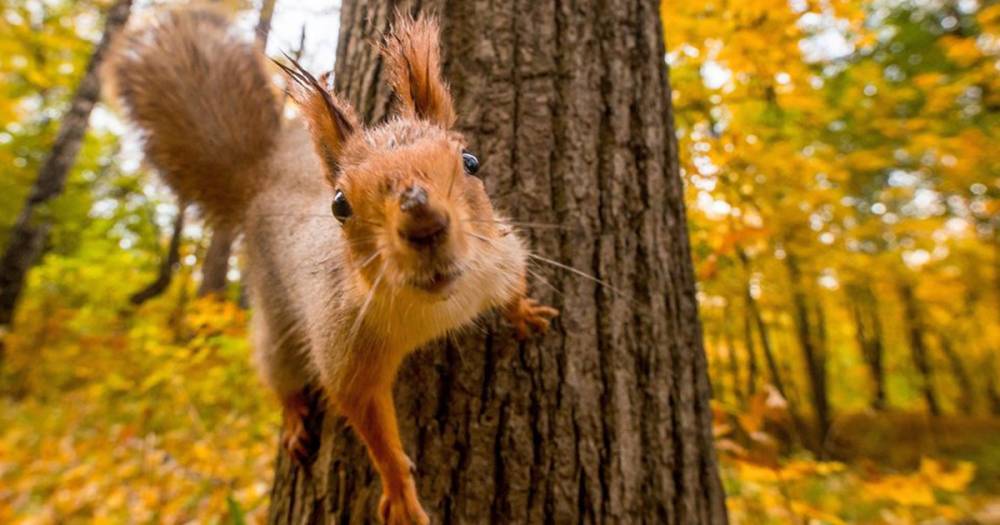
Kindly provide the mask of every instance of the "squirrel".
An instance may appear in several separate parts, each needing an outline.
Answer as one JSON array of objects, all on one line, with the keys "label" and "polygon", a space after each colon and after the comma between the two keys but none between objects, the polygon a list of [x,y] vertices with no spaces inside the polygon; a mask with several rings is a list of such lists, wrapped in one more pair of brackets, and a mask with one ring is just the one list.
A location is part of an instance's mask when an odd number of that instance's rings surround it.
[{"label": "squirrel", "polygon": [[418,499],[412,462],[403,453],[391,388],[403,358],[422,345],[469,324],[490,308],[500,308],[521,340],[534,331],[544,332],[558,311],[528,298],[526,275],[527,248],[494,209],[484,187],[479,161],[458,129],[450,91],[442,78],[438,25],[433,18],[399,15],[379,48],[398,103],[394,115],[379,125],[364,127],[349,104],[296,62],[281,67],[298,111],[297,117],[284,119],[260,49],[239,37],[223,14],[201,7],[163,10],[119,36],[105,72],[128,117],[142,133],[145,157],[183,201],[197,203],[209,223],[242,229],[252,309],[251,333],[254,359],[265,383],[276,393],[283,406],[282,444],[300,461],[306,462],[312,438],[303,422],[309,410],[305,392],[318,385],[331,410],[343,416],[365,444],[383,485],[378,516],[389,525],[430,522]]}]

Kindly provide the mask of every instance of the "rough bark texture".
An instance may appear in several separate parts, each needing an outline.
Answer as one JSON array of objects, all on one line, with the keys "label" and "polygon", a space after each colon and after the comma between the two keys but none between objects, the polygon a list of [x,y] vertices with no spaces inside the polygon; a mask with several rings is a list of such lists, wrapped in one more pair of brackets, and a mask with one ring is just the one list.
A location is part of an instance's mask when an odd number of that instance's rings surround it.
[{"label": "rough bark texture", "polygon": [[[534,295],[563,311],[548,335],[522,345],[513,339],[511,330],[488,315],[479,328],[414,355],[404,366],[395,390],[403,440],[417,467],[420,496],[434,523],[725,523],[726,515],[712,442],[709,385],[696,304],[657,3],[607,1],[570,4],[559,1],[438,1],[400,7],[436,12],[442,20],[446,78],[450,81],[462,129],[481,158],[493,201],[517,220],[558,223],[567,228],[525,231],[535,252],[596,275],[622,293],[547,266],[532,269],[552,286],[533,278]],[[338,417],[312,421],[324,430],[318,458],[308,472],[280,453],[272,496],[271,523],[373,523],[380,489],[363,449]],[[386,30],[396,3],[344,1],[335,79],[338,88],[370,122],[386,117],[391,107],[380,60],[370,43]]]},{"label": "rough bark texture", "polygon": [[173,224],[173,229],[166,254],[162,262],[157,278],[147,286],[130,296],[130,302],[137,306],[163,293],[169,286],[175,271],[180,261],[180,247],[184,225],[186,206],[180,205]]},{"label": "rough bark texture", "polygon": [[102,38],[94,50],[82,79],[75,92],[68,111],[63,118],[53,146],[41,167],[23,208],[12,230],[3,256],[0,260],[0,331],[11,324],[18,299],[22,291],[27,273],[41,255],[50,225],[42,209],[45,203],[62,193],[67,176],[76,159],[87,127],[90,114],[99,97],[100,91],[99,69],[112,38],[128,19],[132,4],[132,0],[119,0],[109,10]]}]

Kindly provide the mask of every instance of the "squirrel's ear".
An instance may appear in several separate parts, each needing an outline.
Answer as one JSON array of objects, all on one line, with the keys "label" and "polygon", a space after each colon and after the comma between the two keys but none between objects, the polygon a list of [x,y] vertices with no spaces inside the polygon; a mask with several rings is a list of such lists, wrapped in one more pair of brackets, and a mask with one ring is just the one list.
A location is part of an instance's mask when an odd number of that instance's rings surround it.
[{"label": "squirrel's ear", "polygon": [[316,150],[322,159],[327,170],[328,177],[332,182],[336,175],[338,160],[349,137],[359,129],[358,121],[350,105],[341,100],[326,87],[326,74],[319,81],[296,61],[286,55],[287,59],[292,63],[292,68],[274,60],[288,77],[288,93],[298,106],[308,124]]},{"label": "squirrel's ear", "polygon": [[400,14],[397,18],[390,33],[385,38],[381,50],[388,67],[391,83],[401,105],[401,113],[406,117],[429,120],[447,129],[453,125],[456,119],[450,94],[447,85],[443,82],[441,73],[438,24],[434,19],[425,17],[415,20],[409,16]]}]

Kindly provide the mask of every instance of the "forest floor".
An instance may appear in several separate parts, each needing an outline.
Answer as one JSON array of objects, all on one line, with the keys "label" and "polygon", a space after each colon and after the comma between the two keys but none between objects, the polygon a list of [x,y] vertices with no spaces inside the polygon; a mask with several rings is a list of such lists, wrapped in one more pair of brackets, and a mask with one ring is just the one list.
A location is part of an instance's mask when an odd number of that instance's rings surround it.
[{"label": "forest floor", "polygon": [[[245,331],[246,313],[231,303],[187,299],[153,304],[137,312],[71,310],[45,303],[27,304],[29,322],[6,338],[7,353],[0,379],[0,523],[181,523],[255,523],[264,522],[279,425],[277,407],[252,371]],[[859,523],[1000,524],[1000,420],[948,415],[931,421],[923,414],[900,412],[846,414],[836,416],[829,445],[832,459],[821,460],[788,445],[779,425],[782,408],[759,396],[745,410],[731,411],[715,404],[717,441],[733,524]]]},{"label": "forest floor", "polygon": [[823,459],[791,447],[786,425],[776,424],[779,414],[752,406],[741,414],[716,409],[716,430],[731,517],[734,524],[839,523],[876,524],[1000,524],[1000,419],[954,415],[931,418],[925,413],[892,411],[843,414],[835,418]]}]

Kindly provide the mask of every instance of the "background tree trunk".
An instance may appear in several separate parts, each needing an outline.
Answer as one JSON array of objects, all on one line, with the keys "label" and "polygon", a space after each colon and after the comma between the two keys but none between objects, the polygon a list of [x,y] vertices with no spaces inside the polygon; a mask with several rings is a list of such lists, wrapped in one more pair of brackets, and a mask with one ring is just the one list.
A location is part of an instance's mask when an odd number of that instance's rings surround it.
[{"label": "background tree trunk", "polygon": [[197,294],[200,297],[210,294],[221,294],[225,292],[232,245],[236,234],[233,229],[217,225],[212,231],[212,237],[202,265],[202,277]]},{"label": "background tree trunk", "polygon": [[[815,323],[810,322],[809,310],[801,272],[797,257],[786,247],[785,263],[788,270],[791,283],[792,304],[797,338],[803,354],[809,381],[810,394],[816,425],[816,441],[812,448],[819,458],[825,455],[824,450],[831,422],[831,413],[827,389],[826,362],[824,351],[820,342],[824,337],[825,328],[821,322],[822,317],[817,314]],[[813,334],[813,324],[817,326],[817,333]]]},{"label": "background tree trunk", "polygon": [[[535,252],[592,273],[630,296],[625,298],[570,274],[540,269],[562,294],[536,287],[533,294],[563,311],[546,337],[518,345],[510,330],[489,316],[484,327],[415,355],[405,364],[395,390],[406,452],[417,464],[420,496],[434,523],[602,523],[717,524],[727,520],[713,446],[709,382],[695,295],[657,3],[609,1],[570,4],[556,1],[450,2],[439,0],[418,3],[441,16],[446,76],[453,90],[462,129],[481,158],[493,201],[517,219],[561,223],[572,231],[549,230],[525,231]],[[319,458],[308,472],[297,467],[282,451],[278,460],[270,518],[271,523],[364,523],[374,521],[379,488],[364,451],[339,418],[325,418]],[[386,117],[391,104],[379,57],[371,45],[388,27],[396,1],[344,1],[335,77],[338,88],[370,122]]]},{"label": "background tree trunk", "polygon": [[883,335],[879,317],[878,302],[870,287],[866,283],[859,285],[851,285],[847,287],[848,308],[853,316],[855,327],[855,335],[864,360],[869,370],[873,385],[873,391],[871,405],[872,409],[878,411],[886,410],[887,402],[885,379]]},{"label": "background tree trunk", "polygon": [[904,309],[904,321],[912,357],[915,366],[920,376],[920,386],[926,402],[929,413],[933,416],[939,416],[941,413],[936,391],[933,382],[933,371],[929,357],[925,339],[925,331],[920,310],[916,302],[911,283],[903,281],[899,285],[899,291]]},{"label": "background tree trunk", "polygon": [[750,304],[753,300],[748,281],[744,288],[744,293],[745,303],[743,313],[743,332],[747,356],[748,367],[747,386],[747,397],[751,397],[756,393],[758,370],[757,357],[751,321]]},{"label": "background tree trunk", "polygon": [[975,401],[974,390],[972,380],[960,355],[952,346],[948,335],[943,334],[939,334],[938,338],[939,346],[949,365],[954,380],[959,392],[959,396],[956,404],[959,411],[964,414],[969,415],[973,413],[975,409]]},{"label": "background tree trunk", "polygon": [[10,325],[29,269],[37,262],[45,244],[50,224],[42,208],[48,202],[62,193],[66,179],[80,149],[88,124],[90,114],[100,95],[100,80],[99,69],[111,39],[126,22],[129,16],[132,0],[118,0],[109,10],[106,18],[104,34],[95,48],[82,78],[72,99],[69,109],[63,118],[53,146],[43,163],[23,208],[12,230],[3,256],[0,260],[0,333]]},{"label": "background tree trunk", "polygon": [[184,219],[186,208],[185,203],[179,203],[178,212],[173,224],[173,229],[166,253],[162,262],[157,278],[147,286],[130,296],[130,302],[137,306],[161,294],[169,287],[174,273],[180,262],[180,247],[184,226]]},{"label": "background tree trunk", "polygon": [[[734,401],[743,406],[746,399],[743,391],[740,386],[741,382],[741,376],[739,362],[736,353],[737,352],[733,334],[733,330],[730,323],[724,322],[723,332],[727,349],[730,372],[732,379],[732,393],[734,397]],[[732,303],[727,303],[725,310],[725,319],[728,321],[731,317]],[[720,382],[718,376],[713,384]]]},{"label": "background tree trunk", "polygon": [[998,377],[996,351],[991,349],[984,367],[987,382],[986,389],[986,394],[991,414],[996,415],[1000,415],[1000,386],[998,386],[997,375]]}]

